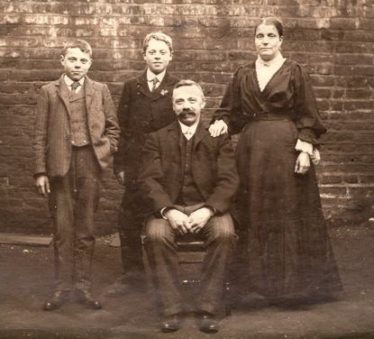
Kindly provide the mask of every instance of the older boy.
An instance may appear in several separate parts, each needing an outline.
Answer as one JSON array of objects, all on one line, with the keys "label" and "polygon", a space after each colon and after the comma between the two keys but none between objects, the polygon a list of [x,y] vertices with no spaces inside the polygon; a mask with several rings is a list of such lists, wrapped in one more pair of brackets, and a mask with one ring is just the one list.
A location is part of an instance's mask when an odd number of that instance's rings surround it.
[{"label": "older boy", "polygon": [[173,57],[172,39],[167,35],[161,32],[152,32],[145,37],[143,44],[143,55],[147,68],[141,75],[125,82],[119,106],[118,114],[121,128],[121,140],[119,150],[114,159],[114,169],[120,183],[126,187],[119,214],[119,230],[121,245],[122,262],[124,274],[120,282],[107,292],[115,294],[126,292],[128,285],[137,286],[142,272],[142,260],[140,236],[144,217],[137,179],[142,146],[147,135],[169,124],[176,119],[173,111],[171,98],[173,87],[178,79],[170,75],[167,69],[169,64]]},{"label": "older boy", "polygon": [[117,149],[120,130],[110,93],[106,85],[93,81],[86,75],[92,63],[92,48],[85,40],[75,40],[67,43],[62,52],[61,61],[64,72],[59,79],[42,87],[38,100],[34,143],[35,165],[34,176],[38,192],[49,199],[49,204],[54,224],[55,270],[55,290],[52,297],[44,304],[44,310],[53,310],[58,308],[68,300],[73,290],[77,299],[89,308],[100,309],[102,304],[91,296],[91,268],[94,245],[94,215],[99,199],[99,187],[102,171],[112,162],[112,155]]}]

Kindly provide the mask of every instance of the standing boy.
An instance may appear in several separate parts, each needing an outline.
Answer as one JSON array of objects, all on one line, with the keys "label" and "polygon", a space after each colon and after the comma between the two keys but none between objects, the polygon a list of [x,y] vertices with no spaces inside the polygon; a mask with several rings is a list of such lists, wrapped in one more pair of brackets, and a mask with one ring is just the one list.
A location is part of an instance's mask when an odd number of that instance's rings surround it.
[{"label": "standing boy", "polygon": [[119,214],[119,230],[123,269],[124,274],[120,283],[113,288],[109,293],[125,292],[129,284],[136,287],[142,272],[142,257],[140,237],[144,216],[137,178],[141,153],[145,139],[148,134],[166,126],[176,119],[173,111],[171,98],[173,87],[179,80],[168,73],[167,68],[173,56],[172,38],[161,32],[152,32],[145,37],[143,44],[143,57],[147,66],[146,70],[138,77],[125,81],[118,111],[121,130],[121,139],[119,150],[114,159],[114,169],[119,182],[126,187]]},{"label": "standing boy", "polygon": [[84,303],[88,308],[101,309],[101,303],[94,299],[91,293],[91,270],[94,245],[94,215],[99,199],[99,187],[103,169],[111,163],[113,154],[117,149],[120,130],[109,90],[106,85],[93,81],[86,75],[92,63],[92,48],[85,40],[75,40],[67,43],[62,52],[61,61],[64,71],[61,78],[42,87],[38,100],[34,143],[35,165],[34,176],[38,192],[49,199],[49,204],[54,224],[55,272],[55,289],[53,295],[44,305],[44,310],[53,310],[58,308],[68,300],[73,290],[77,301]]}]

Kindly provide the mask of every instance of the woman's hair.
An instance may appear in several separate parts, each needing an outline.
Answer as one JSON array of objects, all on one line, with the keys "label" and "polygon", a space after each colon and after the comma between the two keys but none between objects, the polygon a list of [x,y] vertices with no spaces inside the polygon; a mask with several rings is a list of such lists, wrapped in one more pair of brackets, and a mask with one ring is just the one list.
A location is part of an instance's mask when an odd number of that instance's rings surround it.
[{"label": "woman's hair", "polygon": [[283,37],[283,25],[280,19],[276,17],[264,17],[266,18],[262,18],[262,22],[255,26],[255,36],[258,27],[263,24],[266,25],[273,25],[276,29],[280,37]]},{"label": "woman's hair", "polygon": [[62,55],[65,56],[67,52],[68,49],[73,48],[79,48],[82,52],[87,53],[91,58],[92,56],[92,49],[90,45],[87,41],[80,39],[73,39],[75,40],[71,40],[65,43],[62,51]]},{"label": "woman's hair", "polygon": [[162,32],[152,32],[148,34],[147,34],[143,42],[143,52],[145,53],[149,44],[149,41],[152,39],[165,42],[168,47],[169,47],[170,53],[173,53],[172,38],[166,34]]}]

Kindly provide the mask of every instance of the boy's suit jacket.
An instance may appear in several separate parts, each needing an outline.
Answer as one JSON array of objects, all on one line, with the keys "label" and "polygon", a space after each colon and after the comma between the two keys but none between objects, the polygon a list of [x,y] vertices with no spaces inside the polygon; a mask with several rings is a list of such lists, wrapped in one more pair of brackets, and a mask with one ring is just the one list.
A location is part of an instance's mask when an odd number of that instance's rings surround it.
[{"label": "boy's suit jacket", "polygon": [[124,83],[123,89],[119,105],[118,114],[121,130],[121,137],[119,149],[114,158],[114,168],[115,172],[125,171],[126,175],[126,186],[129,187],[136,179],[138,172],[140,156],[145,139],[148,134],[166,126],[175,120],[175,114],[172,107],[172,94],[174,85],[180,80],[170,75],[167,70],[164,78],[157,89],[151,93],[149,89],[145,71],[138,77],[129,80]]},{"label": "boy's suit jacket", "polygon": [[[70,120],[69,103],[69,90],[65,84],[63,76],[59,79],[42,87],[37,105],[34,145],[35,163],[34,175],[43,174],[50,176],[64,176],[69,171],[72,150]],[[88,129],[92,146],[97,159],[101,168],[105,168],[112,162],[112,154],[117,151],[120,132],[117,117],[108,87],[104,84],[92,80],[86,76],[84,81],[88,124]]]},{"label": "boy's suit jacket", "polygon": [[[150,212],[157,213],[164,207],[169,207],[175,205],[183,183],[183,176],[181,134],[180,124],[176,121],[164,128],[149,135],[144,146],[142,158],[142,164],[139,179],[141,191],[146,201],[146,206]],[[192,176],[206,204],[212,207],[219,213],[225,213],[230,206],[239,184],[233,149],[227,134],[215,138],[211,137],[207,129],[200,122],[195,132],[191,166]]]}]

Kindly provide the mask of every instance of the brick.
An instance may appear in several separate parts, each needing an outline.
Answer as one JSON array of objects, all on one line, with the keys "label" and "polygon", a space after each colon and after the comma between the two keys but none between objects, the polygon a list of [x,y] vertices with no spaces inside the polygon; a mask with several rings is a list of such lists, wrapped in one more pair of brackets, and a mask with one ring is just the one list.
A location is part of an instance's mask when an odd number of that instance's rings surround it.
[{"label": "brick", "polygon": [[294,28],[288,29],[286,27],[285,31],[285,35],[287,40],[292,41],[305,41],[303,40],[314,41],[318,40],[321,38],[321,34],[320,30],[314,29],[305,29],[301,30],[298,26]]},{"label": "brick", "polygon": [[337,184],[342,182],[342,178],[341,176],[325,175],[327,176],[322,176],[322,177],[319,181],[320,184]]},{"label": "brick", "polygon": [[374,41],[374,35],[373,30],[353,30],[349,31],[345,31],[344,39],[350,41],[372,42]]},{"label": "brick", "polygon": [[372,96],[372,91],[368,89],[347,89],[346,92],[346,98],[349,99],[370,99]]},{"label": "brick", "polygon": [[255,53],[250,52],[236,51],[230,51],[228,54],[228,60],[233,61],[233,60],[237,61],[238,60],[245,61],[254,60],[256,57]]},{"label": "brick", "polygon": [[348,101],[349,100],[345,101],[343,105],[344,109],[349,111],[352,110],[364,110],[362,109],[372,110],[374,102],[372,101],[362,100]]},{"label": "brick", "polygon": [[344,30],[353,29],[358,29],[356,28],[360,27],[360,22],[359,18],[330,18],[330,27],[333,29],[340,29]]},{"label": "brick", "polygon": [[335,47],[335,52],[338,53],[353,53],[351,52],[358,53],[362,53],[366,54],[369,53],[373,53],[374,49],[374,45],[370,43],[366,43],[354,41],[347,42],[345,41],[340,41]]},{"label": "brick", "polygon": [[360,177],[361,179],[361,176],[353,175],[345,175],[343,179],[344,182],[347,183],[353,184],[358,183],[359,179]]},{"label": "brick", "polygon": [[336,56],[336,62],[337,64],[350,65],[358,65],[356,64],[363,65],[373,65],[374,58],[373,55],[369,54],[365,55],[366,54],[360,54],[360,55],[351,53],[353,54],[341,54]]},{"label": "brick", "polygon": [[374,175],[361,175],[359,176],[360,182],[361,183],[365,184],[368,183],[374,184]]},{"label": "brick", "polygon": [[358,25],[359,28],[368,30],[372,30],[373,25],[374,21],[374,19],[364,18],[365,17],[361,17],[357,19],[359,24]]},{"label": "brick", "polygon": [[333,86],[335,83],[335,76],[325,75],[317,75],[313,74],[315,75],[310,75],[310,77],[312,80],[314,86]]},{"label": "brick", "polygon": [[335,99],[343,99],[345,98],[346,90],[344,89],[336,88],[333,90],[333,95],[331,96]]},{"label": "brick", "polygon": [[[346,84],[346,86],[351,88],[354,87],[359,87],[357,88],[363,87],[367,87],[368,83],[368,81],[367,77],[361,76],[354,76],[352,77],[346,77],[341,80],[343,83],[343,80]],[[340,80],[339,81],[340,83]]]},{"label": "brick", "polygon": [[330,98],[332,93],[331,94],[331,89],[325,88],[314,88],[314,92],[316,96],[316,97],[321,98]]}]

